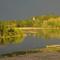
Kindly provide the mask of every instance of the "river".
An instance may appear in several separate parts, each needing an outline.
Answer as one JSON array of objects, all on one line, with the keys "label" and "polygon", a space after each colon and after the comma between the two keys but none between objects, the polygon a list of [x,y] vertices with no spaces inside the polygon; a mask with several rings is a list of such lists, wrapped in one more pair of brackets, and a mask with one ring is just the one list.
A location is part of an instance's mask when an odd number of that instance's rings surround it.
[{"label": "river", "polygon": [[35,48],[40,48],[44,47],[48,44],[60,44],[60,39],[51,39],[47,40],[43,38],[38,38],[30,36],[26,37],[22,43],[13,45],[14,44],[10,44],[5,46],[0,46],[0,54],[9,53],[9,52],[18,51],[22,51]]}]

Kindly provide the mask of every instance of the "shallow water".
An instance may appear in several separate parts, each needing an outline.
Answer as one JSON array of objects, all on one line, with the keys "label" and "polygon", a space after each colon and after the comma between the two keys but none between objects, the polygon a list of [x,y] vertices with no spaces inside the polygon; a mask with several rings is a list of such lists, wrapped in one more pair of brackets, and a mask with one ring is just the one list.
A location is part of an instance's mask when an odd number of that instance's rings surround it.
[{"label": "shallow water", "polygon": [[42,38],[38,38],[30,36],[29,36],[27,37],[26,37],[22,43],[17,45],[18,44],[14,45],[12,44],[5,46],[0,46],[0,54],[2,54],[15,51],[21,51],[24,50],[22,51],[35,48],[39,48],[44,47],[48,44],[60,44],[60,39],[51,39],[47,40]]},{"label": "shallow water", "polygon": [[5,46],[1,47],[3,46],[0,46],[0,54],[6,53],[14,51],[25,50],[34,48],[38,48],[45,47],[46,43],[44,39],[41,38],[41,39],[35,37],[29,36],[27,37],[26,37],[22,43],[17,45],[18,44],[14,45],[12,44]]}]

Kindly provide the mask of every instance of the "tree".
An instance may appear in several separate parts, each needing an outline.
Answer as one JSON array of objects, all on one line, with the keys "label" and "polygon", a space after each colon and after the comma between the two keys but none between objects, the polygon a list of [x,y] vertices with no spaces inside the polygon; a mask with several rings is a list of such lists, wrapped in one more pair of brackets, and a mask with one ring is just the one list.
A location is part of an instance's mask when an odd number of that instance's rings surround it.
[{"label": "tree", "polygon": [[23,36],[24,38],[23,33],[21,30],[16,30],[12,28],[10,30],[9,28],[6,32],[5,38],[3,39],[5,39],[4,44],[17,44],[22,42],[23,40]]}]

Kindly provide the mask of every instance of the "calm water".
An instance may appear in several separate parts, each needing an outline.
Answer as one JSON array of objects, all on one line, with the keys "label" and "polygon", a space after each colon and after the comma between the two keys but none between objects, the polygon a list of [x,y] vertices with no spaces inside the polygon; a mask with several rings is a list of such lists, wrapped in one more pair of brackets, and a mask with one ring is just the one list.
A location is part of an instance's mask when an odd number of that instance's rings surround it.
[{"label": "calm water", "polygon": [[22,43],[17,45],[13,45],[3,46],[4,47],[0,46],[0,54],[2,54],[15,51],[24,50],[28,49],[39,48],[44,47],[48,44],[60,44],[60,39],[54,39],[46,40],[42,38],[38,38],[30,36],[26,37]]}]

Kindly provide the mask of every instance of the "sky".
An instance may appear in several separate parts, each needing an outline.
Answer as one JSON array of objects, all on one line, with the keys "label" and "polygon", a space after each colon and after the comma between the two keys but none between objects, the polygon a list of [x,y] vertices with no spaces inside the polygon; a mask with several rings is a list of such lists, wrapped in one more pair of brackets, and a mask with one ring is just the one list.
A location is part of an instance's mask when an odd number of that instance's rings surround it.
[{"label": "sky", "polygon": [[7,20],[12,19],[24,19],[32,16],[43,15],[51,13],[54,13],[60,15],[60,0],[0,0],[0,19],[4,20],[9,19]]},{"label": "sky", "polygon": [[[57,15],[60,15],[60,0],[0,0],[0,20],[12,20],[10,19],[14,20],[14,19],[18,20],[18,19],[22,20],[33,16],[35,16],[39,15],[37,16],[42,15],[49,14],[53,13]],[[47,41],[47,43],[46,42],[44,39],[37,39],[33,37],[27,37],[22,44],[16,45],[12,45],[1,47],[0,45],[0,54],[3,53],[7,53],[8,51],[21,50],[27,49],[30,48],[42,47],[46,45],[47,44],[53,44],[53,43],[56,44],[60,44],[60,41],[56,39],[52,40],[54,41],[51,40]]]}]

